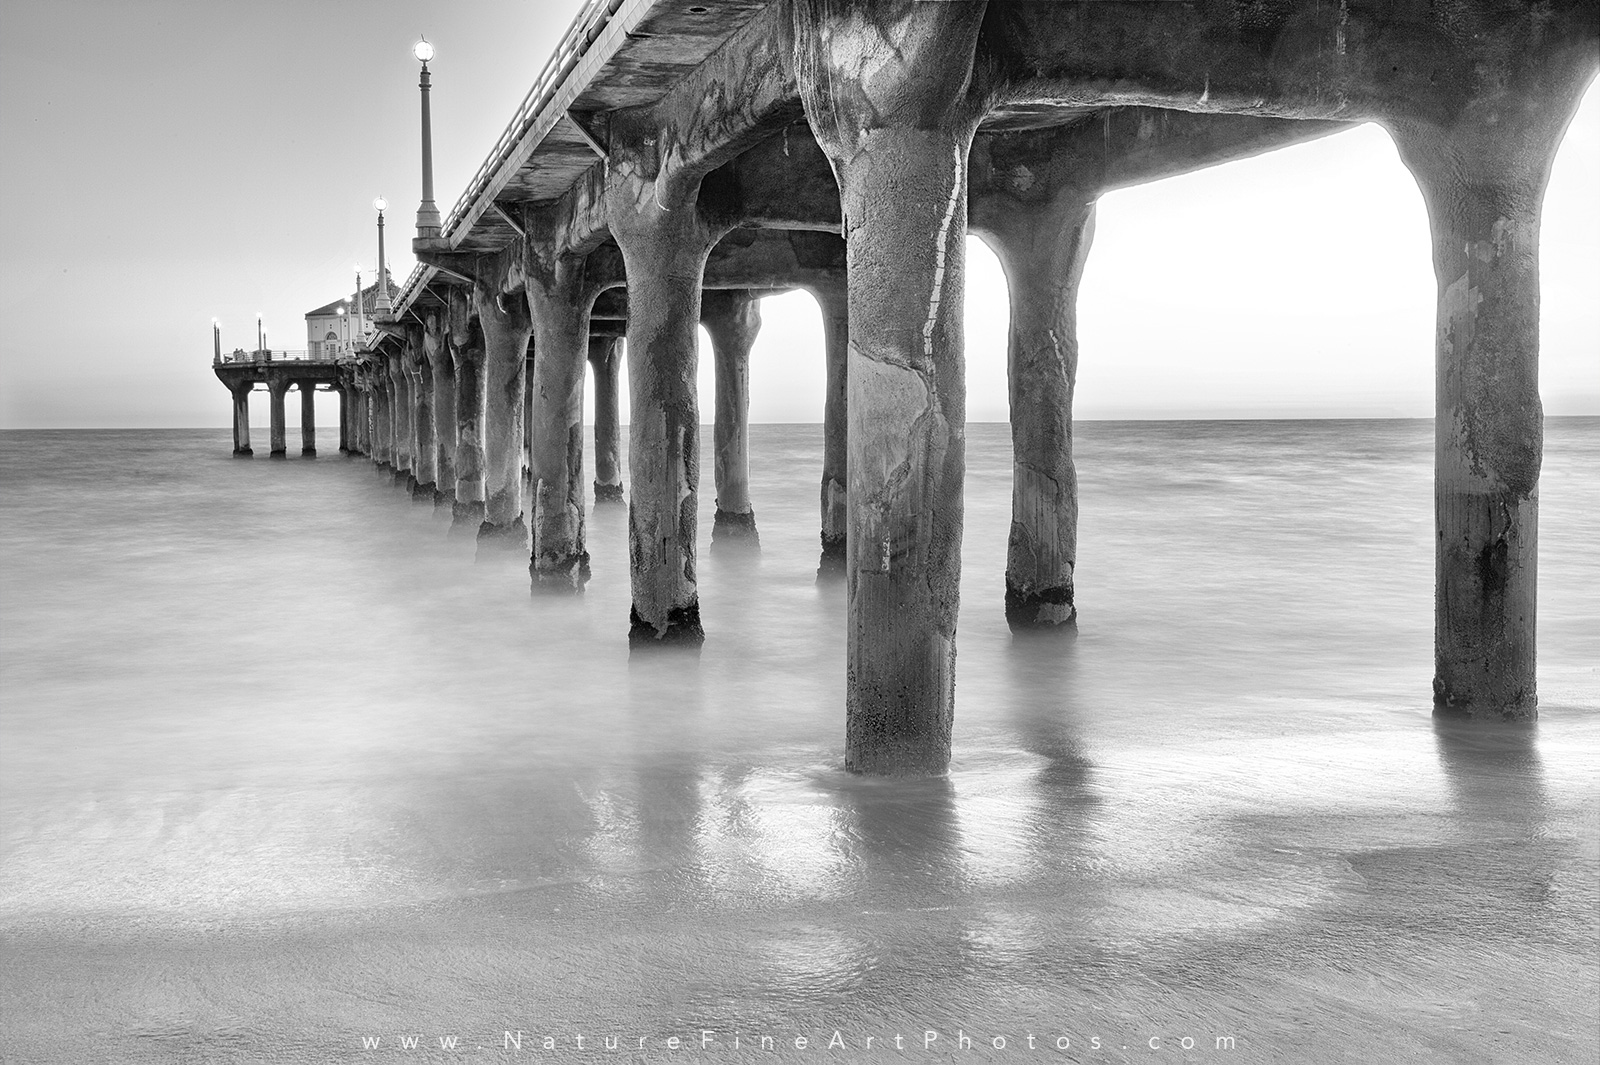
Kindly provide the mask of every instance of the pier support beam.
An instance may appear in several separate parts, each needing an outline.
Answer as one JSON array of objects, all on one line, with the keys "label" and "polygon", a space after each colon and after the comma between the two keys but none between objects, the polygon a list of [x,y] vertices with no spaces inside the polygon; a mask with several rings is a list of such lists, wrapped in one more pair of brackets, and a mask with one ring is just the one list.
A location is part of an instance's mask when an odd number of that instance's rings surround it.
[{"label": "pier support beam", "polygon": [[611,230],[623,254],[628,287],[627,357],[631,396],[629,456],[630,478],[629,534],[632,599],[629,642],[637,646],[668,644],[700,645],[704,638],[697,591],[696,554],[699,466],[697,367],[701,288],[709,251],[727,228],[708,219],[697,202],[700,183],[663,203],[652,172],[638,161],[613,159],[606,201]]},{"label": "pier support beam", "polygon": [[478,321],[471,313],[470,295],[463,289],[452,289],[448,298],[447,328],[456,388],[456,422],[457,432],[455,500],[452,506],[452,535],[476,535],[485,519],[485,462],[484,441],[485,407],[484,340]]},{"label": "pier support beam", "polygon": [[1072,452],[1072,405],[1078,354],[1076,327],[1077,291],[1093,236],[1095,209],[1093,196],[1068,187],[1043,203],[1005,197],[983,212],[981,229],[1002,264],[1011,297],[1008,370],[1013,457],[1012,518],[1008,540],[1005,598],[1006,619],[1013,632],[1075,632],[1074,575],[1078,510],[1077,481]]},{"label": "pier support beam", "polygon": [[729,549],[750,550],[759,548],[759,539],[749,493],[749,459],[748,426],[750,352],[761,327],[760,300],[752,293],[739,290],[716,290],[703,292],[700,320],[711,339],[714,356],[714,474],[716,505],[711,544],[712,552]]},{"label": "pier support beam", "polygon": [[458,438],[455,375],[443,323],[437,313],[430,313],[426,320],[422,337],[423,354],[430,371],[432,391],[432,410],[434,426],[434,449],[435,493],[433,499],[435,506],[449,506],[455,499],[456,472],[455,459]]},{"label": "pier support beam", "polygon": [[588,361],[593,373],[595,397],[594,452],[594,500],[597,505],[606,503],[621,504],[624,500],[620,463],[619,374],[620,360],[619,355],[620,337],[596,336],[589,340]]},{"label": "pier support beam", "polygon": [[392,465],[396,482],[404,484],[408,492],[414,483],[413,459],[414,434],[412,420],[411,391],[400,353],[387,356],[387,371],[390,384],[390,396]]},{"label": "pier support beam", "polygon": [[1540,209],[1554,155],[1593,71],[1593,56],[1569,45],[1570,54],[1525,59],[1523,68],[1499,72],[1494,91],[1468,99],[1449,125],[1399,120],[1390,126],[1402,159],[1417,180],[1429,212],[1437,285],[1435,464],[1436,563],[1434,703],[1439,710],[1479,717],[1522,719],[1536,717],[1535,627],[1538,482],[1542,459],[1542,409],[1538,390]]},{"label": "pier support beam", "polygon": [[289,384],[286,380],[268,380],[270,423],[270,447],[269,456],[274,457],[286,457],[286,432],[285,397]]},{"label": "pier support beam", "polygon": [[570,256],[544,257],[532,246],[525,269],[527,298],[533,321],[535,358],[530,383],[530,464],[532,491],[532,584],[534,591],[581,591],[589,576],[589,558],[585,544],[585,504],[583,480],[583,396],[585,364],[589,349],[590,308],[597,293],[584,283],[584,260]]},{"label": "pier support beam", "polygon": [[849,339],[848,328],[848,289],[844,278],[836,285],[814,288],[812,292],[821,310],[824,329],[826,378],[823,429],[823,456],[820,499],[820,529],[821,553],[817,575],[819,580],[845,577],[846,567],[847,519],[847,395]]},{"label": "pier support beam", "polygon": [[351,389],[348,384],[340,382],[335,389],[338,398],[339,416],[339,452],[346,454],[351,453],[351,410],[352,402]]},{"label": "pier support beam", "polygon": [[300,394],[301,414],[302,456],[316,456],[315,432],[315,385],[308,382],[301,382],[296,385]]},{"label": "pier support beam", "polygon": [[473,306],[481,325],[485,343],[484,386],[485,519],[478,532],[479,543],[492,542],[526,550],[528,539],[522,504],[523,424],[527,351],[532,328],[527,301],[521,294],[499,294],[478,283],[473,287]]},{"label": "pier support beam", "polygon": [[886,0],[866,10],[806,0],[794,3],[797,74],[806,115],[839,180],[848,251],[850,353],[848,371],[848,619],[845,765],[852,771],[885,774],[943,773],[950,758],[963,507],[965,392],[962,326],[968,153],[984,104],[971,85],[974,47],[985,4]]},{"label": "pier support beam", "polygon": [[412,499],[432,506],[437,491],[438,471],[432,366],[424,351],[423,329],[419,326],[412,326],[407,329],[403,358],[408,387],[411,393],[414,444],[413,461],[415,480],[411,488]]},{"label": "pier support beam", "polygon": [[233,454],[237,456],[251,456],[253,453],[250,442],[249,397],[253,387],[248,383],[230,388],[233,416],[233,437],[234,441]]}]

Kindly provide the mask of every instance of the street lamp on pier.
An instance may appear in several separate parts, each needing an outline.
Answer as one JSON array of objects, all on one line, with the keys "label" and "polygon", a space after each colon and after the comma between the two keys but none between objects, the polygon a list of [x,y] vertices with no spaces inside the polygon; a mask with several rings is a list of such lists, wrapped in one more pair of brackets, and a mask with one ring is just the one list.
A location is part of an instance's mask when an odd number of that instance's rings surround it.
[{"label": "street lamp on pier", "polygon": [[[385,319],[392,316],[392,306],[388,289],[385,259],[384,226],[384,212],[388,205],[384,197],[380,196],[373,201],[378,214],[377,224],[378,240],[377,288],[375,304],[375,316],[379,319]],[[431,196],[431,191],[425,195]]]},{"label": "street lamp on pier", "polygon": [[262,314],[258,311],[257,315],[258,329],[258,345],[256,350],[259,352],[265,350],[265,336],[263,327]]},{"label": "street lamp on pier", "polygon": [[420,81],[421,117],[422,200],[417,213],[416,225],[418,238],[438,238],[441,233],[441,219],[434,200],[431,135],[430,90],[430,73],[427,64],[435,55],[434,47],[424,37],[414,45],[413,54],[422,64]]}]

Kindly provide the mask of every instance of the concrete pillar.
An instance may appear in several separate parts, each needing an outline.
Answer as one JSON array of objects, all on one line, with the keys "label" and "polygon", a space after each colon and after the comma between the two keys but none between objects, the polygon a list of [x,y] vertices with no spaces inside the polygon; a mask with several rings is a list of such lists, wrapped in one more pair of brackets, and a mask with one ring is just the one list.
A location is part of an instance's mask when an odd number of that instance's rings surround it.
[{"label": "concrete pillar", "polygon": [[386,365],[374,368],[371,395],[372,411],[372,430],[374,437],[373,457],[380,470],[388,473],[393,470],[393,433],[392,396]]},{"label": "concrete pillar", "polygon": [[338,398],[339,412],[339,451],[346,454],[351,453],[351,402],[350,387],[346,383],[340,382],[335,389]]},{"label": "concrete pillar", "polygon": [[631,396],[629,456],[630,478],[630,571],[632,595],[629,642],[637,646],[672,644],[699,645],[703,640],[696,581],[696,548],[699,468],[698,410],[696,377],[701,290],[706,259],[725,228],[712,225],[697,206],[698,182],[686,194],[663,204],[655,181],[614,163],[606,202],[612,231],[623,255],[628,286],[627,354]]},{"label": "concrete pillar", "polygon": [[838,178],[847,244],[850,347],[848,374],[848,590],[846,767],[852,771],[889,774],[945,772],[950,756],[963,505],[965,393],[962,325],[968,153],[985,101],[969,84],[983,4],[882,0],[865,19],[854,9],[818,0],[796,0],[796,68],[807,117]]},{"label": "concrete pillar", "polygon": [[412,499],[432,506],[435,498],[438,475],[432,366],[424,354],[421,328],[408,330],[404,359],[408,387],[412,395],[413,432],[414,440],[413,463],[415,482],[412,488]]},{"label": "concrete pillar", "polygon": [[533,431],[532,413],[533,409],[534,352],[537,347],[536,341],[530,345],[530,354],[526,361],[524,374],[523,429],[523,449],[522,464],[524,481],[529,482],[530,489],[532,477]]},{"label": "concrete pillar", "polygon": [[1542,459],[1542,409],[1537,385],[1540,210],[1552,160],[1593,71],[1592,57],[1576,49],[1502,72],[1492,94],[1467,100],[1449,125],[1410,121],[1392,123],[1390,131],[1428,206],[1437,284],[1435,463],[1436,565],[1434,703],[1439,710],[1473,716],[1520,719],[1536,717],[1535,634],[1538,481]]},{"label": "concrete pillar", "polygon": [[624,500],[620,464],[620,431],[618,382],[620,337],[594,336],[589,341],[588,360],[593,374],[595,395],[594,456],[594,498],[596,505],[612,503],[621,504]]},{"label": "concrete pillar", "polygon": [[445,506],[454,503],[456,477],[455,456],[458,437],[455,376],[442,321],[437,313],[429,313],[423,333],[423,351],[431,372],[435,445],[435,506]]},{"label": "concrete pillar", "polygon": [[286,438],[285,395],[290,383],[274,378],[268,380],[270,420],[270,457],[286,457]]},{"label": "concrete pillar", "polygon": [[315,436],[315,410],[314,406],[315,384],[301,381],[297,386],[300,394],[301,410],[302,455],[312,456],[316,455]]},{"label": "concrete pillar", "polygon": [[1076,632],[1074,578],[1078,508],[1076,476],[1072,453],[1072,404],[1078,353],[1076,329],[1076,294],[1093,237],[1095,210],[1092,198],[1066,190],[1048,203],[1030,203],[1007,199],[1001,209],[986,213],[983,232],[999,258],[1007,279],[1011,305],[1008,356],[1010,413],[1013,447],[1013,513],[1008,542],[1005,599],[1006,618],[1013,632]]},{"label": "concrete pillar", "polygon": [[478,321],[471,313],[471,297],[464,289],[451,289],[447,325],[456,386],[456,418],[457,432],[455,501],[452,508],[453,518],[452,535],[476,535],[485,516],[484,435],[485,412],[484,341]]},{"label": "concrete pillar", "polygon": [[234,446],[233,454],[239,456],[251,456],[253,452],[250,443],[249,406],[248,401],[252,386],[247,383],[229,389],[232,397]]},{"label": "concrete pillar", "polygon": [[409,383],[399,353],[387,356],[387,371],[390,383],[390,396],[392,465],[396,482],[404,485],[408,493],[414,484],[413,452],[414,434],[412,422],[412,407]]},{"label": "concrete pillar", "polygon": [[479,284],[473,288],[473,303],[485,339],[484,390],[485,519],[479,530],[479,541],[497,541],[521,550],[528,545],[522,504],[523,420],[527,350],[532,328],[527,301],[521,294],[500,295]]},{"label": "concrete pillar", "polygon": [[846,283],[842,277],[838,285],[816,287],[812,291],[820,306],[824,326],[826,379],[823,430],[823,459],[820,496],[820,529],[821,551],[818,572],[818,580],[844,577],[847,539],[847,434],[848,294]]},{"label": "concrete pillar", "polygon": [[531,402],[530,419],[532,502],[532,578],[534,590],[580,591],[589,577],[589,558],[585,543],[585,506],[583,478],[583,398],[585,363],[589,350],[590,309],[595,293],[584,284],[584,261],[564,256],[548,263],[534,259],[527,272],[527,295],[534,323],[536,356],[530,380]]},{"label": "concrete pillar", "polygon": [[711,549],[759,549],[759,539],[749,493],[748,425],[750,352],[761,327],[760,300],[750,292],[737,290],[706,291],[702,296],[701,321],[711,338],[714,357],[714,447],[713,462],[716,502]]}]

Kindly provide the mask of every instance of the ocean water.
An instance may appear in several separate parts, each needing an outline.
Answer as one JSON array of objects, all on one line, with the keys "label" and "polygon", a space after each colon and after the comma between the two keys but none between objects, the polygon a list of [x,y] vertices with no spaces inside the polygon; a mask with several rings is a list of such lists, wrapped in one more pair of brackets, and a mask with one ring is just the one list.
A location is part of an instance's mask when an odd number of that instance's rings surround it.
[{"label": "ocean water", "polygon": [[1011,466],[1005,426],[970,425],[954,761],[947,779],[885,783],[843,773],[843,587],[816,583],[818,427],[752,427],[752,493],[763,549],[758,561],[709,555],[711,475],[701,487],[702,653],[629,659],[625,512],[590,510],[594,578],[581,599],[529,597],[525,559],[486,559],[361,458],[232,459],[225,431],[0,433],[0,1060],[24,1062],[641,1061],[1582,1061],[1600,1052],[1595,941],[1600,932],[1600,419],[1551,419],[1541,489],[1538,726],[1462,726],[1431,717],[1431,423],[1424,422],[1082,423],[1077,432],[1082,508],[1076,641],[1013,640],[1002,617]]}]

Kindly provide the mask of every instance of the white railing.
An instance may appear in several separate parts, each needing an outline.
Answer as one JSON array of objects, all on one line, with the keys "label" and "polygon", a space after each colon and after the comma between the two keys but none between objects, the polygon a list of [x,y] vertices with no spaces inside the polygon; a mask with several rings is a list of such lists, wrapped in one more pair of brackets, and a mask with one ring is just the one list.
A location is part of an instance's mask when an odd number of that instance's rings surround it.
[{"label": "white railing", "polygon": [[286,362],[332,363],[337,359],[333,356],[314,357],[303,349],[265,349],[246,352],[240,348],[232,352],[214,355],[214,365],[253,364],[272,364]]}]

